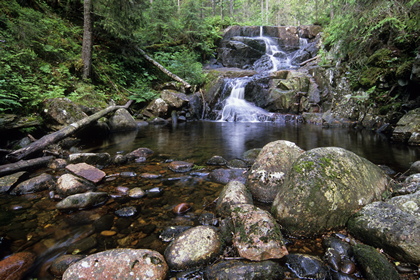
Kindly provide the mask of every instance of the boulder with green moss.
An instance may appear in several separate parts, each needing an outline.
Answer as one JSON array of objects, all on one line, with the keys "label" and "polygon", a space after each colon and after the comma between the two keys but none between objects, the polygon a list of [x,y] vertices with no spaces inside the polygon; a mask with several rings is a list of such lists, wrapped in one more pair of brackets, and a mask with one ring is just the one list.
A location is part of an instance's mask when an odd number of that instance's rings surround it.
[{"label": "boulder with green moss", "polygon": [[293,164],[273,203],[272,212],[279,222],[290,234],[298,236],[309,236],[321,233],[326,230],[344,226],[351,215],[368,203],[381,199],[382,195],[388,188],[389,179],[380,168],[367,160],[345,149],[334,147],[324,147],[310,150],[302,154]]}]

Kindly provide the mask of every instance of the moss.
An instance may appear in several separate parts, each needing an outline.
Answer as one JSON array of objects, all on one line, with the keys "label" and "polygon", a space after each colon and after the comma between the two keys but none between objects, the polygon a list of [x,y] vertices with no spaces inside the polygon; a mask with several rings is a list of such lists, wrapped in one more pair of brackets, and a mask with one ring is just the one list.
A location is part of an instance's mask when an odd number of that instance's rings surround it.
[{"label": "moss", "polygon": [[293,168],[296,172],[301,174],[305,172],[309,171],[313,169],[315,164],[313,161],[304,161],[300,162],[297,162],[297,163],[293,165]]},{"label": "moss", "polygon": [[403,62],[397,69],[396,72],[396,77],[398,78],[402,78],[409,79],[410,77],[411,72],[413,65],[413,61],[411,60]]},{"label": "moss", "polygon": [[382,75],[384,75],[386,71],[382,68],[376,67],[369,67],[367,68],[361,72],[361,74],[359,78],[359,82],[362,86],[367,87],[373,87],[375,85]]},{"label": "moss", "polygon": [[367,63],[369,65],[375,66],[378,67],[384,67],[388,66],[389,62],[392,61],[392,51],[389,49],[384,48],[378,50],[368,58]]}]

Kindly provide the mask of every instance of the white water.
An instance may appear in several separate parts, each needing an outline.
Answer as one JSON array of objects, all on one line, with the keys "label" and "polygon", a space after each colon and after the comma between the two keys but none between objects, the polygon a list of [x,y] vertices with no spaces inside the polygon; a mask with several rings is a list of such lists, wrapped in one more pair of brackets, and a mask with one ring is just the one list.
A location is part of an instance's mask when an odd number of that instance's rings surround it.
[{"label": "white water", "polygon": [[263,40],[266,46],[266,54],[270,59],[272,63],[272,68],[267,72],[272,72],[277,71],[280,69],[286,69],[292,67],[290,58],[286,53],[279,49],[279,46],[269,37],[265,37],[263,34],[263,28],[264,27],[260,26],[260,35],[258,38]]}]

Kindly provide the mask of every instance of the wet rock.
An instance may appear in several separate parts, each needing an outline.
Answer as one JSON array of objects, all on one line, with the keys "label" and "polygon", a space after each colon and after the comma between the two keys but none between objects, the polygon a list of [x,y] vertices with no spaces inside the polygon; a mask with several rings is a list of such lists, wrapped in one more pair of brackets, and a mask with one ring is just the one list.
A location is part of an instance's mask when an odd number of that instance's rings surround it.
[{"label": "wet rock", "polygon": [[253,165],[255,161],[262,149],[260,148],[256,148],[244,152],[242,156],[242,159],[246,162],[248,166],[252,166],[252,163]]},{"label": "wet rock", "polygon": [[26,171],[22,171],[10,175],[4,176],[0,178],[0,194],[2,194],[6,193],[27,173]]},{"label": "wet rock", "polygon": [[169,242],[173,240],[179,235],[185,231],[191,228],[191,226],[171,226],[164,228],[164,230],[160,233],[159,238],[164,242]]},{"label": "wet rock", "polygon": [[232,207],[238,204],[253,204],[253,200],[251,194],[244,184],[238,181],[230,181],[222,190],[217,201],[216,208],[217,213],[221,216],[224,217],[230,216]]},{"label": "wet rock", "polygon": [[245,183],[246,179],[246,173],[244,170],[240,169],[216,169],[211,172],[208,176],[208,178],[212,181],[223,184],[226,184],[234,180],[239,181],[243,183]]},{"label": "wet rock", "polygon": [[172,270],[184,270],[188,268],[197,267],[209,262],[219,255],[219,254],[222,249],[222,242],[215,228],[208,226],[197,226],[185,231],[176,237],[169,245],[166,249],[164,254],[168,264]]},{"label": "wet rock", "polygon": [[138,212],[137,208],[133,206],[126,206],[128,207],[124,207],[115,211],[115,214],[119,217],[130,217],[135,216]]},{"label": "wet rock", "polygon": [[158,197],[162,195],[164,191],[164,189],[160,187],[156,187],[146,190],[146,192],[147,196],[152,198],[154,197]]},{"label": "wet rock", "polygon": [[284,279],[284,269],[278,263],[271,261],[252,262],[248,261],[239,261],[233,260],[231,261],[222,261],[212,265],[206,268],[205,273],[206,279],[230,280],[233,279],[260,280],[260,279],[271,280],[275,280]]},{"label": "wet rock", "polygon": [[389,184],[389,179],[379,167],[349,151],[335,147],[325,147],[313,149],[304,153],[294,162],[286,179],[279,191],[273,203],[272,212],[279,222],[291,235],[308,236],[321,233],[327,229],[344,226],[353,213],[372,201],[381,199]]},{"label": "wet rock", "polygon": [[198,218],[198,222],[200,225],[217,226],[218,226],[219,222],[218,218],[212,213],[202,213]]},{"label": "wet rock", "polygon": [[181,215],[191,210],[191,205],[188,203],[181,203],[177,205],[173,208],[173,212],[178,215]]},{"label": "wet rock", "polygon": [[115,132],[116,131],[121,131],[136,130],[137,128],[137,123],[130,113],[125,109],[123,108],[119,108],[121,109],[116,110],[112,117],[109,118],[108,123],[110,130]]},{"label": "wet rock", "polygon": [[14,254],[13,254],[0,262],[0,279],[14,280],[18,280],[23,279],[25,274],[30,269],[34,262],[36,257],[33,253],[27,252],[19,252]]},{"label": "wet rock", "polygon": [[340,256],[340,258],[351,258],[353,255],[352,248],[350,244],[338,238],[334,237],[328,237],[324,239],[323,240],[323,247],[326,249],[331,248],[335,250]]},{"label": "wet rock", "polygon": [[364,207],[351,218],[348,223],[348,228],[353,236],[368,244],[382,249],[390,255],[399,260],[415,263],[420,263],[420,235],[420,191],[413,194],[398,196],[384,202],[375,202]]},{"label": "wet rock", "polygon": [[286,260],[286,264],[292,272],[294,272],[296,276],[302,279],[318,279],[316,280],[330,279],[328,267],[323,263],[321,259],[315,256],[308,255],[302,254],[289,254]]},{"label": "wet rock", "polygon": [[395,280],[400,279],[399,275],[397,271],[393,265],[389,262],[385,256],[381,254],[373,247],[362,244],[359,244],[355,246],[354,245],[353,250],[355,255],[355,259],[361,267],[363,271],[364,276],[368,279],[377,280],[387,279],[391,280]]},{"label": "wet rock", "polygon": [[141,188],[137,187],[132,189],[131,188],[128,192],[128,195],[130,198],[137,199],[144,197],[146,195],[145,190],[144,192]]},{"label": "wet rock", "polygon": [[251,260],[256,261],[281,258],[288,254],[280,228],[270,213],[253,205],[247,204],[240,204],[233,207],[231,215],[234,226],[233,244],[241,257]]},{"label": "wet rock", "polygon": [[417,161],[411,164],[410,169],[409,167],[408,173],[409,175],[412,174],[420,173],[420,160],[418,161]]},{"label": "wet rock", "polygon": [[96,232],[100,232],[111,229],[112,226],[114,221],[114,216],[109,214],[110,215],[106,215],[102,216],[93,222],[93,225]]},{"label": "wet rock", "polygon": [[77,194],[71,195],[65,198],[56,205],[56,208],[60,210],[74,210],[90,208],[104,204],[108,199],[108,194],[105,192],[85,192],[87,193]]},{"label": "wet rock", "polygon": [[69,162],[74,164],[79,163],[86,163],[92,165],[98,165],[103,166],[109,163],[111,159],[111,156],[107,153],[75,153],[69,155]]},{"label": "wet rock", "polygon": [[57,181],[56,192],[61,195],[66,196],[89,191],[92,191],[96,189],[96,185],[89,181],[71,174],[62,174]]},{"label": "wet rock", "polygon": [[61,277],[64,273],[67,268],[72,264],[86,257],[85,255],[73,255],[65,254],[67,255],[62,255],[56,258],[52,263],[50,268],[50,272],[56,277]]},{"label": "wet rock", "polygon": [[45,190],[47,190],[54,187],[56,183],[53,177],[54,176],[48,175],[50,174],[43,173],[43,174],[25,181],[19,184],[14,188],[10,191],[10,194],[15,195],[19,195],[37,192]]},{"label": "wet rock", "polygon": [[[418,109],[411,110],[398,121],[392,135],[392,139],[395,141],[404,142],[408,142],[413,133],[419,133],[420,131],[420,108],[416,108]],[[420,145],[420,142],[416,142],[415,139],[408,144],[416,145]]]},{"label": "wet rock", "polygon": [[72,254],[84,253],[89,251],[91,249],[96,247],[98,243],[96,237],[94,236],[90,236],[88,237],[78,241],[77,242],[70,245],[67,249],[67,253]]},{"label": "wet rock", "polygon": [[151,149],[147,148],[139,148],[127,154],[126,156],[129,161],[135,161],[137,162],[139,160],[145,161],[148,157],[152,156],[154,153]]},{"label": "wet rock", "polygon": [[304,151],[295,144],[289,141],[279,140],[267,144],[262,149],[249,172],[246,185],[251,192],[254,198],[259,201],[269,203],[273,201],[278,191],[282,186],[285,178],[293,163]]},{"label": "wet rock", "polygon": [[221,166],[225,166],[227,163],[226,159],[225,159],[221,156],[213,156],[213,157],[209,159],[206,163],[208,165]]},{"label": "wet rock", "polygon": [[102,279],[106,280],[115,279],[122,279],[131,280],[140,279],[161,280],[165,279],[168,272],[168,267],[162,255],[155,251],[144,249],[113,249],[91,255],[70,266],[65,272],[62,279],[64,280],[89,279]]},{"label": "wet rock", "polygon": [[411,194],[416,192],[420,190],[420,173],[419,173],[408,176],[400,186],[399,184],[400,188],[395,191],[394,194],[400,195]]},{"label": "wet rock", "polygon": [[228,161],[226,165],[229,169],[230,168],[247,169],[248,167],[247,163],[245,161],[238,159],[234,159],[229,161]]},{"label": "wet rock", "polygon": [[55,169],[53,170],[61,169],[65,168],[67,164],[67,161],[64,159],[58,158],[53,160],[48,164],[48,168]]},{"label": "wet rock", "polygon": [[162,177],[162,175],[158,174],[147,173],[143,173],[139,175],[141,176],[140,177],[147,179],[157,179]]},{"label": "wet rock", "polygon": [[168,167],[170,170],[175,172],[182,173],[186,172],[191,171],[192,168],[194,164],[189,162],[181,161],[174,161],[170,163]]},{"label": "wet rock", "polygon": [[66,166],[66,169],[70,171],[76,175],[80,177],[82,177],[94,183],[97,183],[101,181],[106,175],[106,173],[99,169],[91,165],[84,163],[80,163],[76,164],[70,164]]}]

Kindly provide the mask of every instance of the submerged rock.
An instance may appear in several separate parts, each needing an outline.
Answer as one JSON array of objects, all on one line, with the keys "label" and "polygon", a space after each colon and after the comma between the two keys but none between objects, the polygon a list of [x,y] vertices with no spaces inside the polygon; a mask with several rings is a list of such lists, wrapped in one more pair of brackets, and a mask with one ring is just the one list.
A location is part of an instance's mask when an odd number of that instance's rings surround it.
[{"label": "submerged rock", "polygon": [[289,268],[295,275],[301,279],[311,279],[324,280],[330,279],[329,270],[327,266],[323,262],[320,258],[314,256],[302,254],[291,254],[287,256],[286,264]]},{"label": "submerged rock", "polygon": [[294,143],[288,141],[280,140],[266,144],[263,148],[249,171],[246,185],[256,200],[268,203],[272,202],[283,183],[286,176],[290,169],[292,164],[304,151]]},{"label": "submerged rock", "polygon": [[67,197],[58,203],[57,202],[56,208],[60,210],[75,210],[89,208],[104,204],[108,199],[108,194],[105,192],[88,192],[84,193],[71,195]]},{"label": "submerged rock", "polygon": [[175,172],[182,173],[186,172],[191,171],[192,168],[194,164],[189,162],[181,161],[174,161],[170,163],[168,167],[169,169]]},{"label": "submerged rock", "polygon": [[64,273],[67,268],[72,264],[86,257],[85,255],[75,255],[65,254],[67,255],[62,255],[56,258],[52,263],[50,268],[50,272],[56,277],[61,277]]},{"label": "submerged rock", "polygon": [[105,280],[118,279],[133,280],[138,279],[149,280],[161,280],[165,279],[168,272],[168,267],[162,255],[158,252],[146,249],[114,249],[91,255],[77,262],[69,267],[65,272],[62,279],[64,280],[89,279],[101,279]]},{"label": "submerged rock", "polygon": [[344,226],[353,213],[372,201],[381,199],[383,192],[387,190],[389,182],[388,178],[380,168],[367,160],[345,149],[334,147],[326,147],[313,149],[304,153],[294,162],[290,171],[278,193],[272,207],[272,212],[279,222],[290,234],[300,236],[308,236],[321,233],[328,229]]},{"label": "submerged rock", "polygon": [[0,262],[0,279],[10,280],[14,280],[23,279],[25,275],[31,268],[34,262],[36,257],[33,253],[27,252],[19,252],[14,254],[13,254]]},{"label": "submerged rock", "polygon": [[10,175],[4,176],[0,178],[0,194],[6,193],[11,189],[14,184],[16,184],[23,175],[27,174],[27,172],[26,171],[22,171]]},{"label": "submerged rock", "polygon": [[159,236],[160,239],[165,242],[169,242],[173,240],[179,235],[185,231],[191,228],[191,226],[169,226],[164,229]]},{"label": "submerged rock", "polygon": [[284,270],[281,265],[273,261],[263,261],[259,262],[243,261],[231,260],[233,261],[222,261],[208,267],[205,272],[206,279],[230,280],[233,279],[260,280],[260,279],[269,280],[277,280],[284,279]]},{"label": "submerged rock", "polygon": [[184,270],[188,268],[198,267],[212,260],[217,256],[218,256],[222,249],[222,242],[215,228],[210,226],[197,226],[185,231],[176,237],[169,245],[166,249],[164,254],[169,267],[173,270]]},{"label": "submerged rock", "polygon": [[395,197],[385,202],[375,202],[364,207],[351,218],[348,223],[348,227],[352,235],[366,243],[383,249],[390,255],[399,260],[415,263],[420,263],[420,234],[420,191],[413,194]]},{"label": "submerged rock", "polygon": [[253,205],[247,204],[240,204],[233,207],[231,215],[234,226],[233,244],[241,257],[251,260],[256,261],[281,258],[288,254],[280,228],[270,213]]},{"label": "submerged rock", "polygon": [[208,176],[209,179],[215,182],[223,184],[226,184],[234,180],[239,181],[243,183],[245,183],[246,179],[246,173],[244,170],[240,169],[216,169],[211,172]]}]

